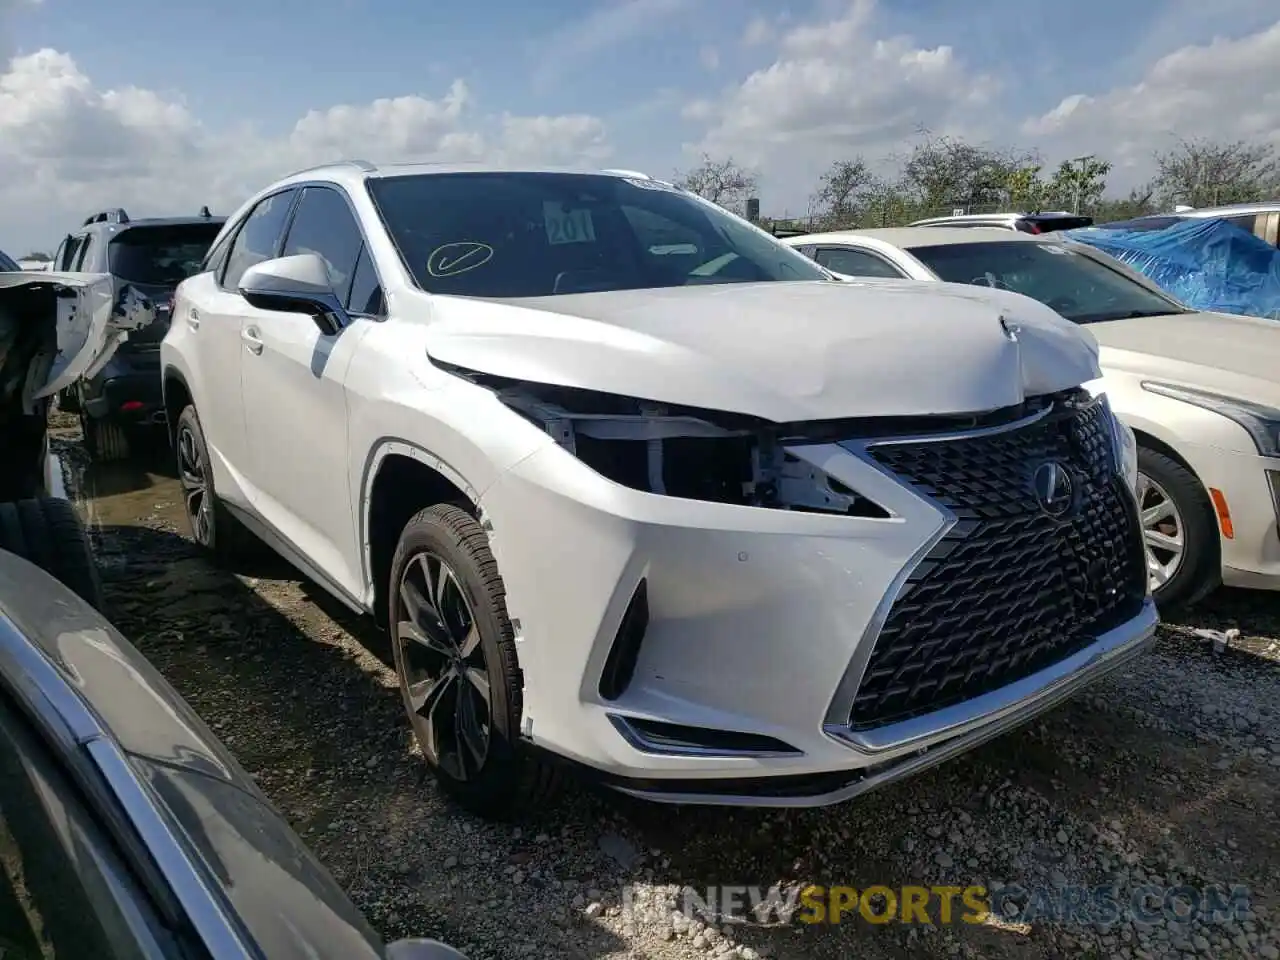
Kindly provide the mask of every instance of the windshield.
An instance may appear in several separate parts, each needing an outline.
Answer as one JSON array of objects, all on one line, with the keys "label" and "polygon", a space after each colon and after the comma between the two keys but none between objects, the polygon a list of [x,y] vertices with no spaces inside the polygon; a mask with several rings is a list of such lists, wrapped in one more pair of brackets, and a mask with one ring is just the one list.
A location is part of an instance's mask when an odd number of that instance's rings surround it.
[{"label": "windshield", "polygon": [[1176,303],[1152,291],[1091,256],[1058,242],[997,241],[907,248],[909,252],[944,281],[992,287],[1014,291],[1043,302],[1067,319],[1081,324],[1126,318],[1188,312]]},{"label": "windshield", "polygon": [[173,286],[197,272],[208,249],[222,227],[222,220],[198,223],[157,226],[139,226],[123,231],[112,240],[109,247],[109,262],[111,273],[119,279],[136,284],[160,286]]},{"label": "windshield", "polygon": [[369,191],[400,254],[421,288],[432,292],[471,297],[518,298],[601,291],[740,282],[827,280],[828,276],[817,264],[737,217],[677,189],[650,181],[595,174],[485,172],[417,175],[369,180]]},{"label": "windshield", "polygon": [[2,251],[0,251],[0,271],[5,271],[14,272],[20,270],[20,266]]}]

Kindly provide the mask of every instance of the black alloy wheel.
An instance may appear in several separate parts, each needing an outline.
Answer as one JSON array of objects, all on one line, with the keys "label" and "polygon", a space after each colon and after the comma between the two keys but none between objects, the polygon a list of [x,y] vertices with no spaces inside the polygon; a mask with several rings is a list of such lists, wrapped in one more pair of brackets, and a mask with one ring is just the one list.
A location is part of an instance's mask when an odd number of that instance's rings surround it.
[{"label": "black alloy wheel", "polygon": [[183,491],[185,510],[195,541],[203,546],[211,546],[213,527],[213,509],[203,445],[190,424],[184,422],[179,424],[176,436],[177,463],[180,483]]},{"label": "black alloy wheel", "polygon": [[488,758],[491,740],[492,712],[489,673],[479,626],[457,575],[447,562],[430,551],[421,551],[407,561],[398,584],[393,637],[402,693],[417,739],[429,762],[456,780],[464,783],[479,777]]}]

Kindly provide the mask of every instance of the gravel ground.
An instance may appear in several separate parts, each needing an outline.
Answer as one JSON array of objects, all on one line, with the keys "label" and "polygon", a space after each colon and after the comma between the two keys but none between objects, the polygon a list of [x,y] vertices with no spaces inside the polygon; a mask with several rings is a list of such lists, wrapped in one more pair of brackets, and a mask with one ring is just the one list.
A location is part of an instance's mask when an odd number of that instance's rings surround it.
[{"label": "gravel ground", "polygon": [[[676,958],[1119,957],[1279,957],[1276,893],[1280,888],[1280,846],[1274,826],[1280,780],[1280,598],[1223,591],[1186,618],[1162,626],[1158,646],[1123,672],[1026,727],[924,775],[839,807],[815,811],[734,811],[654,806],[577,786],[544,815],[518,828],[488,824],[450,807],[424,773],[399,705],[387,644],[370,624],[353,617],[275,559],[235,577],[208,566],[187,538],[175,482],[155,466],[84,468],[73,420],[56,423],[55,440],[92,531],[103,569],[110,616],[217,731],[384,936],[439,936],[473,958]],[[713,925],[675,909],[711,885],[778,886],[783,893],[811,883],[852,885],[979,884],[992,890],[997,914],[980,924],[872,924],[849,913],[839,925],[754,922]],[[1047,906],[1073,887],[1112,886],[1122,905],[1143,888],[1181,887],[1186,901],[1217,885],[1248,887],[1248,909],[1184,922],[1157,909],[1142,916],[1054,915]],[[1196,634],[1195,629],[1237,630],[1224,645]]]}]

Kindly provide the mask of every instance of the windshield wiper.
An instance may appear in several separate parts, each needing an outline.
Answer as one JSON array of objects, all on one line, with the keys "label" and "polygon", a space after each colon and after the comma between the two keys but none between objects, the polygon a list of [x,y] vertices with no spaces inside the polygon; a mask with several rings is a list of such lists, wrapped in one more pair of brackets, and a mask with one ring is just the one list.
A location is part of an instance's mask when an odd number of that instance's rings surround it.
[{"label": "windshield wiper", "polygon": [[1088,314],[1074,319],[1076,323],[1083,324],[1121,320],[1184,314],[1193,312],[1170,305],[1169,309],[1157,310],[1134,310],[1111,313]]}]

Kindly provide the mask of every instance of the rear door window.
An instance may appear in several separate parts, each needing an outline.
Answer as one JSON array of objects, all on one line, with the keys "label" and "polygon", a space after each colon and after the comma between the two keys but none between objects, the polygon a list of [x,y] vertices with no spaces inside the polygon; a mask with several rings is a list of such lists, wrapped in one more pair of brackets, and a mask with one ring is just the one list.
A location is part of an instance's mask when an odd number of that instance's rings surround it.
[{"label": "rear door window", "polygon": [[862,277],[903,278],[904,274],[883,258],[870,252],[846,247],[820,247],[816,252],[814,258],[819,264],[836,273]]},{"label": "rear door window", "polygon": [[138,285],[172,287],[198,271],[221,226],[215,222],[134,227],[121,232],[111,242],[108,250],[110,272],[121,280]]}]

